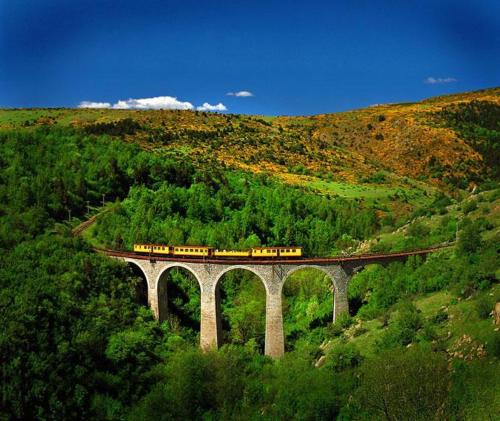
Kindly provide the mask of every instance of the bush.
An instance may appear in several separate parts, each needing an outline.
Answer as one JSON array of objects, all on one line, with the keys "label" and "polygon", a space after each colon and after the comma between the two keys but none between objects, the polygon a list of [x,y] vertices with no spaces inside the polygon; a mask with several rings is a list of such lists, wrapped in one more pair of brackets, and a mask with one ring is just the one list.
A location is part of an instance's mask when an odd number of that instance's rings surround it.
[{"label": "bush", "polygon": [[420,222],[413,222],[408,229],[408,234],[416,238],[423,238],[430,234],[430,228]]},{"label": "bush", "polygon": [[361,369],[361,385],[354,397],[353,406],[357,406],[358,410],[357,419],[375,419],[414,420],[437,419],[445,404],[448,396],[448,390],[450,378],[446,359],[441,355],[419,347],[405,351],[400,351],[383,354],[373,360],[365,362]]},{"label": "bush", "polygon": [[374,174],[370,176],[362,178],[359,180],[363,183],[383,183],[387,181],[386,175],[383,171],[379,171]]},{"label": "bush", "polygon": [[493,308],[493,304],[492,300],[488,297],[484,295],[482,295],[476,300],[475,307],[477,314],[480,319],[487,319],[490,315],[491,312]]},{"label": "bush", "polygon": [[353,332],[352,333],[353,337],[355,337],[360,336],[368,331],[369,330],[362,326],[358,326],[360,327],[355,328]]},{"label": "bush", "polygon": [[383,349],[393,348],[399,345],[407,345],[416,340],[418,330],[424,326],[421,313],[411,301],[401,301],[397,307],[397,313],[395,313],[394,318],[387,331],[383,333],[377,343]]},{"label": "bush", "polygon": [[489,355],[494,357],[496,358],[500,358],[500,335],[496,334],[495,333],[489,342],[488,341],[487,347],[487,351]]},{"label": "bush", "polygon": [[337,337],[341,335],[343,331],[343,328],[339,325],[335,323],[332,323],[328,325],[327,330],[327,335],[333,338]]},{"label": "bush", "polygon": [[352,344],[342,344],[335,347],[328,353],[327,358],[327,362],[326,366],[336,372],[339,372],[351,368],[358,367],[363,359],[358,349]]},{"label": "bush", "polygon": [[347,313],[341,313],[336,319],[335,323],[343,329],[346,329],[353,324],[353,320],[351,316]]},{"label": "bush", "polygon": [[481,246],[481,242],[480,227],[475,223],[468,224],[459,232],[457,246],[458,252],[461,254],[472,254]]},{"label": "bush", "polygon": [[477,206],[477,202],[474,198],[473,200],[469,200],[464,203],[462,207],[463,210],[465,214],[467,214],[477,209],[478,205]]},{"label": "bush", "polygon": [[448,313],[443,310],[441,310],[431,319],[432,323],[436,324],[440,324],[446,322],[448,319],[449,318]]}]

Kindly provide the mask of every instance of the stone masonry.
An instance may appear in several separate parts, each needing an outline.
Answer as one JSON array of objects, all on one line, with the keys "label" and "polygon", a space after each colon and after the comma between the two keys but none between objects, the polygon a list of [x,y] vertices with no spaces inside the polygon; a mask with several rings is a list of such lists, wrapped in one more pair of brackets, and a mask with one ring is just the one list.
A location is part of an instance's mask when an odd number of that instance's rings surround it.
[{"label": "stone masonry", "polygon": [[162,320],[166,319],[167,309],[166,283],[164,279],[171,268],[183,268],[191,273],[199,284],[201,297],[200,347],[205,350],[213,348],[218,348],[221,344],[221,320],[218,288],[219,282],[225,273],[237,269],[247,270],[255,274],[262,282],[266,291],[266,317],[265,340],[265,354],[272,357],[281,357],[284,353],[284,341],[282,307],[282,291],[284,283],[293,272],[305,268],[315,268],[325,273],[332,281],[334,294],[333,321],[343,312],[348,312],[347,286],[353,272],[353,268],[344,268],[338,264],[320,264],[308,265],[295,263],[285,264],[248,264],[242,265],[227,263],[208,264],[203,262],[152,261],[127,257],[114,257],[135,265],[141,269],[145,277],[148,287],[148,303],[157,319]]}]

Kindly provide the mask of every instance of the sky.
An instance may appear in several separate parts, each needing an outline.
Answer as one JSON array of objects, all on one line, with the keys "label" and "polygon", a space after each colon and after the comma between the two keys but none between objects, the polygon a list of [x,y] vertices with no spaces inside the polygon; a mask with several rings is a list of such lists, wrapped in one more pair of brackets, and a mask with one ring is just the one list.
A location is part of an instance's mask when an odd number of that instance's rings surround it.
[{"label": "sky", "polygon": [[113,108],[175,108],[264,115],[307,115],[348,110],[380,103],[408,102],[443,94],[500,86],[500,0],[447,1],[443,0],[316,1],[202,0],[0,0],[0,107],[68,107],[89,106]]}]

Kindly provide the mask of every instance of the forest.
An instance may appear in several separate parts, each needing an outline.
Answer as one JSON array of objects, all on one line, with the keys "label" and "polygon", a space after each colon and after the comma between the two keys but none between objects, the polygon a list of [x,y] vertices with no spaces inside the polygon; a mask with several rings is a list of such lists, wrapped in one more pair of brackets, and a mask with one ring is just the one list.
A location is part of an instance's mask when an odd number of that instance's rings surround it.
[{"label": "forest", "polygon": [[[196,161],[179,152],[150,150],[121,138],[139,128],[131,122],[119,125],[94,125],[91,129],[48,125],[0,130],[0,318],[0,361],[2,368],[1,419],[101,419],[105,420],[202,419],[361,419],[494,419],[500,412],[500,336],[490,314],[500,297],[498,256],[500,189],[494,177],[482,181],[475,196],[434,190],[402,214],[371,200],[351,199],[285,183],[271,175],[226,168],[209,158]],[[309,256],[330,256],[370,247],[369,251],[407,250],[445,243],[451,246],[425,259],[416,258],[384,267],[373,265],[356,275],[349,285],[350,312],[332,324],[332,293],[330,280],[315,270],[300,270],[284,287],[285,356],[277,361],[264,356],[265,293],[262,284],[252,274],[238,271],[226,275],[221,284],[224,342],[222,349],[204,353],[199,350],[199,289],[184,270],[172,271],[168,280],[170,317],[162,323],[156,321],[141,295],[141,276],[132,268],[94,252],[94,245],[129,250],[136,241],[238,248],[288,244],[301,245]],[[74,237],[70,229],[93,214],[98,214],[97,223],[82,236]],[[490,151],[493,146],[485,141],[480,145]],[[384,183],[384,176],[369,182]]]}]

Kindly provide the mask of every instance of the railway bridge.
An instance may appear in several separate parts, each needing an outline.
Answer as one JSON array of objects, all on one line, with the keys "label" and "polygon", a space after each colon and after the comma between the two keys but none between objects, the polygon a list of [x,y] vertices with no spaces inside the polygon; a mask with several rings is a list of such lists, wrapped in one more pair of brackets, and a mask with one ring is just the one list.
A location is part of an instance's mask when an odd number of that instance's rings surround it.
[{"label": "railway bridge", "polygon": [[201,293],[200,345],[203,349],[218,348],[221,344],[222,331],[219,292],[219,282],[225,273],[237,269],[247,270],[255,274],[262,282],[265,288],[266,296],[265,354],[272,357],[281,357],[284,353],[284,340],[282,306],[282,291],[284,283],[291,274],[303,268],[315,268],[325,273],[332,281],[334,297],[333,310],[333,322],[342,312],[348,312],[347,288],[352,275],[368,264],[379,264],[386,265],[395,261],[404,261],[411,256],[425,256],[442,248],[432,248],[423,250],[399,253],[327,258],[306,258],[269,260],[252,258],[235,260],[207,258],[209,259],[169,257],[153,257],[136,253],[107,250],[98,250],[111,257],[137,266],[143,273],[147,283],[147,300],[156,318],[163,319],[167,311],[167,303],[165,279],[169,270],[173,268],[182,268],[190,272],[198,282]]}]

